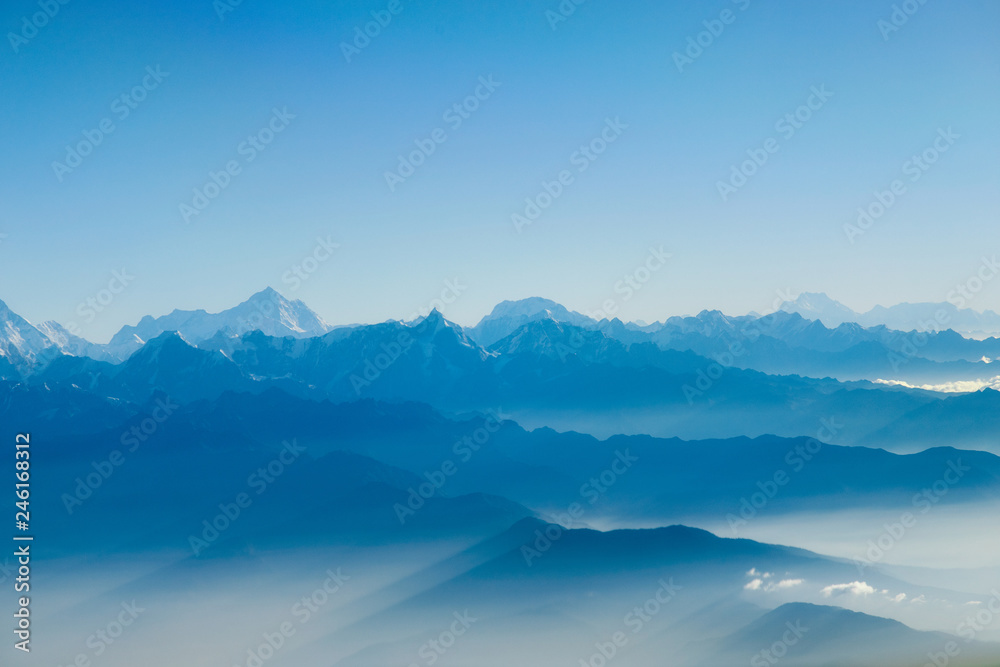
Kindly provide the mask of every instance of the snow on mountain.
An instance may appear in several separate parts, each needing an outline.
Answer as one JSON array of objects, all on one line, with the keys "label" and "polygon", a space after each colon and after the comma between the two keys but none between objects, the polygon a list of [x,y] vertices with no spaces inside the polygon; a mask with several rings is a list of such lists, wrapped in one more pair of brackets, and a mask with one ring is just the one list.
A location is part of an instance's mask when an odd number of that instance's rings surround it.
[{"label": "snow on mountain", "polygon": [[168,331],[176,331],[193,344],[209,339],[221,332],[228,337],[237,337],[249,332],[258,330],[270,336],[304,338],[323,335],[333,328],[300,300],[288,300],[271,288],[266,288],[235,307],[216,313],[208,313],[204,310],[187,311],[175,310],[169,314],[158,318],[144,316],[136,326],[124,326],[112,339],[105,349],[115,358],[124,359],[148,341]]},{"label": "snow on mountain", "polygon": [[801,294],[793,301],[786,301],[781,304],[779,310],[789,313],[796,313],[807,319],[820,321],[828,327],[834,328],[846,322],[858,322],[859,314],[843,304],[831,298],[824,293],[811,293],[807,292]]},{"label": "snow on mountain", "polygon": [[12,311],[4,302],[0,300],[0,357],[4,358],[13,366],[22,371],[37,363],[42,363],[61,354],[57,346],[43,333],[26,320]]},{"label": "snow on mountain", "polygon": [[504,301],[499,304],[474,327],[468,330],[468,335],[480,345],[487,347],[506,337],[527,323],[543,319],[552,319],[556,321],[584,327],[593,327],[597,323],[593,319],[574,311],[570,311],[563,306],[553,301],[539,297],[533,297],[514,301]]},{"label": "snow on mountain", "polygon": [[300,300],[289,300],[268,287],[237,306],[218,313],[209,313],[204,310],[188,311],[176,310],[162,317],[144,316],[136,326],[125,326],[105,345],[92,343],[72,333],[55,320],[33,325],[12,311],[0,300],[0,358],[4,359],[3,366],[12,366],[22,373],[29,372],[50,360],[63,354],[113,362],[124,361],[148,342],[167,332],[176,331],[193,345],[214,337],[233,338],[257,330],[273,337],[309,338],[325,334],[334,329]]},{"label": "snow on mountain", "polygon": [[71,333],[56,321],[47,321],[39,324],[35,327],[53,343],[65,354],[81,357],[85,356],[100,361],[116,361],[115,357],[105,350],[104,346],[93,343]]}]

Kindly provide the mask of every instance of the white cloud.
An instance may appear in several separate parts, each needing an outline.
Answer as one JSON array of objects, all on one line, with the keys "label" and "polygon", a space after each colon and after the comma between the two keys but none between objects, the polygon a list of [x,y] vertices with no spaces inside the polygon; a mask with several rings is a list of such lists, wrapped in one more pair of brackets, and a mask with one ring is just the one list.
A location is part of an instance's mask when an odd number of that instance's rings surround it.
[{"label": "white cloud", "polygon": [[936,384],[914,385],[903,381],[876,379],[873,383],[888,385],[905,387],[945,393],[965,393],[978,391],[984,388],[990,388],[1000,390],[1000,375],[989,379],[981,380],[956,381],[940,384]]},{"label": "white cloud", "polygon": [[756,568],[752,568],[746,572],[746,576],[751,577],[758,577],[764,579],[773,577],[773,573],[767,572],[759,572]]},{"label": "white cloud", "polygon": [[795,587],[803,583],[804,579],[784,579],[776,582],[774,581],[765,582],[765,579],[774,577],[773,573],[762,573],[753,568],[746,574],[749,576],[758,575],[744,586],[744,590],[756,591],[761,590],[768,592]]},{"label": "white cloud", "polygon": [[824,597],[829,597],[835,593],[838,594],[849,593],[855,595],[868,595],[874,593],[876,590],[865,582],[855,581],[850,583],[838,584],[827,586],[820,591]]},{"label": "white cloud", "polygon": [[890,599],[894,602],[898,603],[904,601],[907,597],[908,596],[904,593],[899,593],[899,594],[892,598]]}]

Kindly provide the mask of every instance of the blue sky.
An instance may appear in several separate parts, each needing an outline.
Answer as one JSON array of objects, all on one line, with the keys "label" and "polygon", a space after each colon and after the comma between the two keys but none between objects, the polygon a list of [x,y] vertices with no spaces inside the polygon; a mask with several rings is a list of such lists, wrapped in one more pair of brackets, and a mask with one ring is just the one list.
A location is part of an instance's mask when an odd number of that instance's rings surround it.
[{"label": "blue sky", "polygon": [[[777,291],[822,291],[858,310],[905,301],[940,301],[998,250],[1000,115],[1000,4],[927,1],[885,39],[878,21],[891,21],[893,2],[767,3],[753,0],[676,3],[586,1],[552,27],[560,2],[411,2],[400,0],[390,22],[348,61],[341,46],[390,2],[243,1],[220,19],[212,0],[180,0],[158,8],[127,1],[71,0],[25,41],[11,40],[40,9],[37,1],[11,0],[1,12],[0,82],[0,197],[0,298],[31,321],[77,322],[86,337],[103,342],[122,325],[178,308],[222,310],[268,285],[307,303],[333,323],[380,321],[417,312],[457,279],[462,293],[444,314],[471,325],[501,300],[543,295],[579,311],[593,311],[612,298],[623,318],[653,320],[711,307],[735,314],[770,309]],[[573,179],[535,221],[517,232],[511,218],[566,169]],[[851,244],[844,229],[898,178],[906,190]],[[717,185],[770,138],[778,149],[724,202]],[[440,128],[444,141],[392,191],[384,174]],[[100,293],[122,267],[135,279],[90,323],[79,318],[78,305]],[[57,175],[53,165],[107,118],[115,127],[72,171]],[[232,161],[239,170],[204,210],[186,220],[180,208]],[[672,257],[628,298],[614,286],[662,245]],[[956,137],[915,182],[903,164],[928,149],[948,127]],[[790,136],[775,125],[823,87],[832,94]],[[282,277],[314,253],[319,236],[340,246],[298,285]],[[274,108],[294,115],[261,151],[242,143],[271,123]],[[593,161],[575,152],[600,136],[608,118],[625,127]],[[719,32],[680,72],[673,57],[706,30],[706,20]],[[445,111],[477,92],[484,97],[458,127]],[[1000,310],[1000,284],[986,284],[970,306]],[[112,101],[144,82],[149,85],[126,117]],[[479,77],[498,83],[487,96]]]}]

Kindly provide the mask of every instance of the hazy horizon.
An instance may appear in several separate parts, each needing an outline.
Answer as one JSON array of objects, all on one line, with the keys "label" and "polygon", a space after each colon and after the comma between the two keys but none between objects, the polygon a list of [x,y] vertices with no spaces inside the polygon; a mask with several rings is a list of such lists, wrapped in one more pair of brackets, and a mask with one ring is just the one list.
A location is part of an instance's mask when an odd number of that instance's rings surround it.
[{"label": "hazy horizon", "polygon": [[[115,323],[109,318],[100,317],[94,321],[108,319],[108,327],[101,327],[102,335],[88,335],[86,329],[79,334],[91,343],[105,344],[125,326],[134,326],[144,317],[158,318],[168,315],[176,310],[189,311],[204,311],[212,315],[227,310],[246,301],[255,294],[268,289],[274,290],[290,301],[300,300],[329,324],[335,327],[377,324],[390,321],[409,322],[413,320],[402,315],[392,316],[376,321],[342,321],[317,310],[300,296],[269,285],[264,288],[216,310],[197,305],[190,308],[173,308],[160,312],[147,312],[133,321]],[[466,328],[474,327],[490,314],[497,305],[504,302],[517,302],[532,299],[546,299],[564,307],[568,310],[600,320],[603,313],[600,308],[588,311],[549,297],[534,294],[522,297],[503,299],[470,320],[460,320],[452,317],[453,303],[446,303],[444,308],[438,307],[434,297],[414,311],[418,313],[435,308],[449,321]],[[694,312],[660,313],[651,319],[626,317],[619,314],[607,315],[608,320],[618,319],[624,322],[645,325],[662,322],[672,317],[694,317],[703,312],[719,312],[732,318],[751,315],[764,316],[774,312],[773,306],[779,303],[782,297],[790,296],[792,301],[802,295],[778,289],[771,307],[758,311],[728,312],[720,308],[706,307]],[[0,295],[0,300],[34,326],[51,320],[66,327],[66,323],[49,317],[38,320],[28,317]],[[882,303],[876,304],[871,308],[944,302],[920,301],[892,304]],[[825,295],[861,315],[872,309],[858,309],[827,294]],[[967,310],[980,314],[988,311],[995,312],[988,308],[981,309],[970,306],[959,310]],[[80,322],[79,318],[72,318],[70,322]]]}]

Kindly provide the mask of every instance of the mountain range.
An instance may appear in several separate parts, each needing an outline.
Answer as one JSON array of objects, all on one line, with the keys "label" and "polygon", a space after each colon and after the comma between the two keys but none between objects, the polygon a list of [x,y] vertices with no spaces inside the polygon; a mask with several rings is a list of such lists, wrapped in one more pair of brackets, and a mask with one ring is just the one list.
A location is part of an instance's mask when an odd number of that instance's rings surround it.
[{"label": "mountain range", "polygon": [[[945,654],[952,665],[997,665],[996,630],[962,633],[962,615],[980,609],[1000,580],[996,567],[957,570],[954,559],[991,551],[993,537],[979,523],[1000,505],[1000,393],[978,383],[1000,352],[997,339],[973,340],[950,330],[929,334],[846,322],[832,328],[793,312],[737,316],[711,311],[650,324],[590,319],[543,298],[501,303],[477,326],[465,329],[434,311],[415,321],[332,327],[305,306],[269,289],[224,312],[179,311],[125,328],[107,345],[94,345],[49,322],[36,327],[0,304],[0,419],[8,442],[23,428],[31,430],[33,527],[56,586],[72,584],[53,623],[52,663],[86,645],[95,607],[135,598],[148,607],[159,631],[203,639],[172,648],[183,664],[241,664],[297,602],[343,566],[346,589],[268,664],[428,664],[430,642],[458,622],[472,626],[440,662],[481,666],[615,663],[701,666],[768,663],[782,650],[782,665],[912,665]],[[948,566],[899,568],[915,547]],[[926,382],[975,384],[979,391],[932,391],[907,385]],[[944,554],[935,553],[942,524],[950,531]],[[143,659],[116,652],[117,665]],[[236,646],[217,648],[216,636],[231,638]],[[13,476],[12,457],[0,469]]]},{"label": "mountain range", "polygon": [[782,302],[779,309],[785,312],[801,314],[806,319],[822,321],[829,328],[852,322],[867,327],[883,326],[893,329],[907,331],[945,328],[977,338],[1000,334],[1000,315],[989,309],[981,313],[968,308],[960,308],[951,302],[941,302],[903,303],[888,307],[876,306],[864,313],[859,313],[822,293],[802,293],[793,300]]},{"label": "mountain range", "polygon": [[[668,520],[699,505],[705,513],[739,512],[739,496],[750,496],[805,439],[747,438],[716,442],[663,441],[641,436],[603,440],[545,430],[526,431],[498,414],[448,417],[421,404],[314,402],[272,390],[266,395],[228,393],[215,400],[176,405],[154,433],[118,465],[108,463],[108,448],[151,417],[155,405],[125,405],[115,418],[82,426],[74,408],[53,416],[45,402],[22,394],[48,395],[48,388],[0,385],[2,419],[38,423],[38,463],[36,535],[52,558],[80,560],[76,573],[114,556],[175,553],[203,534],[205,544],[150,576],[126,578],[105,595],[166,604],[178,595],[227,596],[254,580],[254,599],[271,594],[268,585],[312,591],[295,577],[342,563],[356,593],[338,603],[338,620],[285,654],[283,664],[402,665],[428,637],[438,637],[440,621],[467,610],[477,627],[449,657],[460,664],[490,665],[491,648],[515,635],[520,641],[502,654],[526,665],[585,659],[618,630],[628,633],[616,663],[647,666],[664,654],[687,667],[742,664],[799,628],[783,664],[909,665],[960,641],[962,665],[984,665],[998,654],[993,644],[912,628],[981,600],[974,592],[895,577],[874,563],[860,577],[854,562],[812,551],[709,532]],[[894,512],[909,508],[911,492],[938,477],[956,457],[970,471],[947,499],[973,513],[997,498],[1000,458],[989,454],[941,449],[902,457],[867,448],[828,446],[764,512],[811,512],[846,498],[839,511],[882,503]],[[579,484],[608,470],[620,451],[636,462],[593,503]],[[615,514],[665,523],[656,528],[595,530],[589,526]],[[247,478],[271,466],[291,444],[297,454],[257,493]],[[252,500],[212,535],[205,523],[232,509],[242,491]],[[455,445],[481,430],[490,434],[466,461]],[[437,476],[447,480],[429,492],[416,491]],[[587,508],[566,526],[573,501]],[[210,622],[189,609],[188,624]],[[405,562],[410,566],[397,576],[383,576]],[[84,497],[67,512],[66,497]]]},{"label": "mountain range", "polygon": [[[695,317],[672,317],[654,324],[627,323],[616,319],[599,321],[570,310],[550,300],[536,297],[500,303],[475,326],[465,330],[468,337],[486,349],[529,323],[548,319],[586,329],[597,329],[625,343],[652,341],[663,347],[697,346],[700,338],[732,343],[734,336],[746,342],[748,334],[778,340],[792,347],[831,354],[842,353],[861,343],[877,342],[892,350],[927,328],[922,326],[936,317],[954,325],[928,333],[929,342],[920,342],[918,357],[938,361],[959,359],[974,363],[1000,356],[1000,343],[996,338],[986,341],[970,340],[958,334],[964,331],[986,332],[994,318],[1000,326],[1000,317],[988,311],[981,315],[968,309],[960,310],[951,304],[902,304],[889,308],[878,307],[861,316],[825,295],[808,293],[781,304],[779,311],[770,315],[726,316],[717,311],[704,311]],[[0,304],[0,320],[4,328],[0,334],[0,354],[18,366],[61,353],[115,362],[122,361],[147,342],[166,332],[177,332],[194,345],[215,337],[236,338],[255,330],[274,337],[312,338],[330,332],[334,328],[299,300],[288,300],[269,287],[236,306],[218,313],[176,310],[162,317],[144,316],[136,326],[125,326],[106,344],[95,344],[72,334],[54,320],[34,326]],[[970,328],[966,324],[975,320],[983,325]]]},{"label": "mountain range", "polygon": [[57,322],[47,321],[35,326],[18,316],[0,300],[0,355],[18,368],[27,369],[34,362],[47,361],[62,354],[89,357],[99,361],[122,362],[148,342],[166,332],[177,332],[193,345],[214,336],[237,337],[252,331],[260,331],[270,336],[304,338],[321,335],[334,329],[301,301],[287,299],[271,288],[266,288],[235,307],[217,313],[177,310],[160,317],[145,316],[134,326],[123,326],[107,344],[95,344],[71,333]]},{"label": "mountain range", "polygon": [[[581,316],[542,299],[502,304],[476,327],[465,330],[434,311],[421,320],[332,328],[300,302],[290,302],[270,289],[219,315],[184,311],[160,319],[145,318],[92,356],[75,356],[71,345],[60,345],[5,307],[0,335],[0,378],[55,387],[77,387],[141,405],[158,391],[182,401],[215,398],[228,391],[259,393],[274,388],[308,399],[421,401],[447,411],[485,410],[501,405],[524,424],[576,430],[606,437],[623,432],[697,439],[767,434],[791,436],[818,432],[822,419],[848,415],[836,441],[912,451],[916,443],[996,448],[997,423],[983,417],[982,407],[996,403],[997,391],[984,391],[977,400],[961,400],[961,394],[999,385],[991,364],[1000,351],[1000,339],[971,340],[951,331],[922,335],[847,323],[831,329],[793,313],[731,317],[715,311],[641,327],[612,320],[580,326]],[[261,313],[261,329],[238,333],[255,313]],[[122,362],[111,353],[128,346],[139,346]],[[506,335],[485,347],[475,337]],[[944,430],[944,423],[967,424],[964,428]],[[174,324],[182,331],[159,331]]]}]

